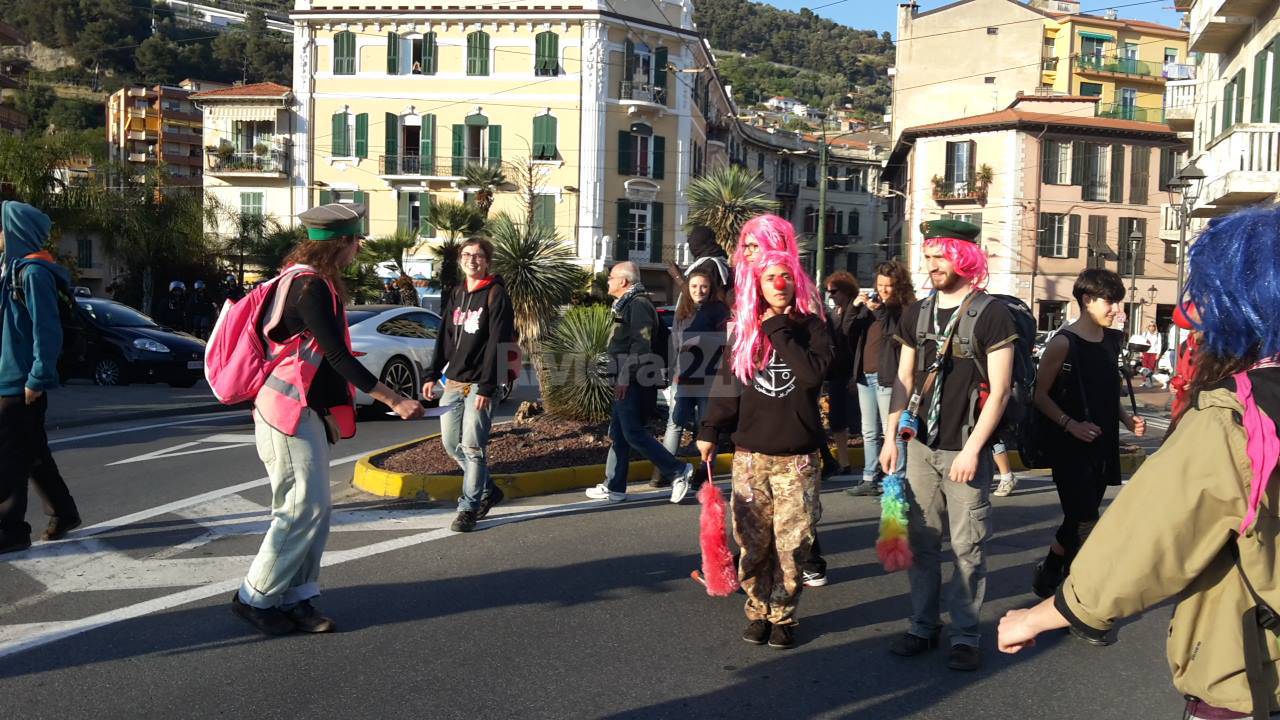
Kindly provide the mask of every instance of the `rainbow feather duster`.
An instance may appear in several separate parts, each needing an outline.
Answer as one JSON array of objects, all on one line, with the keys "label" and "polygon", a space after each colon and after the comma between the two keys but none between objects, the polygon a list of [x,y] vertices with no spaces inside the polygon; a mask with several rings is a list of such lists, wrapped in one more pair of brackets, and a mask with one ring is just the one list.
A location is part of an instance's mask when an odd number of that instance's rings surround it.
[{"label": "rainbow feather duster", "polygon": [[914,560],[907,538],[908,526],[907,514],[908,506],[903,475],[897,473],[886,476],[882,481],[881,514],[879,537],[876,544],[876,550],[882,564],[887,571],[893,572],[910,568]]}]

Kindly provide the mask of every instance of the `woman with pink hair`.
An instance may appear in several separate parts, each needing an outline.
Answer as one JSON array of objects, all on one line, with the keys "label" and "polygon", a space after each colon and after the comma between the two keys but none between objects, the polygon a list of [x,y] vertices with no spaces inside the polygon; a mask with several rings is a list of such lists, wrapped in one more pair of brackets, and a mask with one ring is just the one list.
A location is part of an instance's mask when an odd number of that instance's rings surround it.
[{"label": "woman with pink hair", "polygon": [[[818,496],[820,463],[818,449],[826,440],[818,410],[818,396],[833,353],[830,339],[811,280],[804,273],[795,251],[760,249],[753,260],[736,263],[734,327],[729,361],[722,364],[716,393],[698,436],[698,448],[704,460],[712,459],[720,432],[729,432],[736,447],[732,471],[734,536],[741,549],[738,574],[748,599],[744,610],[749,621],[743,640],[782,649],[794,646],[795,611],[803,582],[801,566],[809,554],[820,509]],[[794,233],[788,224],[773,215],[749,221],[742,239],[789,240],[794,249]],[[750,232],[753,223],[765,230],[757,235]]]}]

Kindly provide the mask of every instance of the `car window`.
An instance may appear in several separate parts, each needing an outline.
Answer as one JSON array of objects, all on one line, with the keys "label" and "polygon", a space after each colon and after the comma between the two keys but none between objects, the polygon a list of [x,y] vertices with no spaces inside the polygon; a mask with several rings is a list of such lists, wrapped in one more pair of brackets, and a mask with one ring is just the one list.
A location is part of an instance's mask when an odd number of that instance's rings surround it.
[{"label": "car window", "polygon": [[358,310],[348,309],[346,313],[347,317],[347,322],[349,326],[354,326],[372,317],[378,313],[366,310]]},{"label": "car window", "polygon": [[427,337],[433,339],[438,337],[441,322],[441,318],[433,313],[427,312],[416,312],[405,314],[405,318],[423,327]]},{"label": "car window", "polygon": [[430,328],[423,319],[430,316],[426,313],[405,313],[397,316],[382,323],[377,329],[380,334],[397,337],[424,339],[432,339],[436,337],[437,328]]},{"label": "car window", "polygon": [[82,307],[89,305],[88,311],[95,319],[104,324],[111,327],[156,327],[156,323],[149,317],[132,308],[118,303],[105,302],[103,303],[80,303]]}]

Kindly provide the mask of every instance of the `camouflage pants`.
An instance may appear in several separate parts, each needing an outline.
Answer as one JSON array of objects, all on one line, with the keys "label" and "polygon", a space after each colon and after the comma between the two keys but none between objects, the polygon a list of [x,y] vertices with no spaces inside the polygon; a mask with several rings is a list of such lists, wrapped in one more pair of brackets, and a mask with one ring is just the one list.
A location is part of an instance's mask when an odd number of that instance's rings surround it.
[{"label": "camouflage pants", "polygon": [[795,624],[794,615],[803,583],[801,565],[809,555],[814,539],[814,528],[821,515],[819,492],[820,463],[817,451],[808,455],[773,456],[738,449],[734,456],[732,468],[732,509],[734,536],[741,549],[739,577],[747,598],[745,613],[749,620],[764,620],[780,625]]}]

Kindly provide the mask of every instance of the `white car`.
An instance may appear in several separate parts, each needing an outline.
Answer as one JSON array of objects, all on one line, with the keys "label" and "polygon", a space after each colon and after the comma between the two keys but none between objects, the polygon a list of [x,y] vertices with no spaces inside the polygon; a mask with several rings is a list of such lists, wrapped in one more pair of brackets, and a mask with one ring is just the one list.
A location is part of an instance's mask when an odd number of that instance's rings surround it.
[{"label": "white car", "polygon": [[[423,371],[431,362],[442,319],[437,313],[410,306],[384,305],[357,305],[346,308],[354,354],[364,366],[390,388],[409,397],[420,397]],[[375,401],[367,394],[356,390],[356,404],[361,407],[374,405]]]}]

